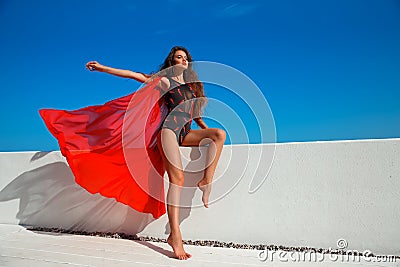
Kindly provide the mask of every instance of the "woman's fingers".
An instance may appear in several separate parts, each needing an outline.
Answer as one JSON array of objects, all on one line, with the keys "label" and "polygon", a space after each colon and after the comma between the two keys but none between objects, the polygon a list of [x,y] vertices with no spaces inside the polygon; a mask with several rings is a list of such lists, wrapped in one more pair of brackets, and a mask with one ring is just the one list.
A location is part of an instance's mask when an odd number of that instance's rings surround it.
[{"label": "woman's fingers", "polygon": [[90,70],[91,71],[96,70],[96,66],[97,67],[96,65],[99,63],[96,61],[90,61],[86,64],[86,68]]}]

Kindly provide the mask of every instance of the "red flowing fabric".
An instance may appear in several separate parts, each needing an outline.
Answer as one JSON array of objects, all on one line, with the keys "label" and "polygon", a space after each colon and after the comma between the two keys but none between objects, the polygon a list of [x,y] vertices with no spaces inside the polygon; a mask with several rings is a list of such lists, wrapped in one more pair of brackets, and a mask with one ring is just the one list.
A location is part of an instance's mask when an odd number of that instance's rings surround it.
[{"label": "red flowing fabric", "polygon": [[40,109],[39,112],[48,129],[58,141],[62,155],[65,156],[74,175],[77,183],[91,193],[99,193],[105,197],[114,198],[118,201],[127,205],[140,212],[151,213],[154,218],[158,218],[166,212],[165,206],[163,177],[165,172],[160,154],[156,144],[156,136],[166,115],[166,109],[161,97],[161,93],[156,87],[160,76],[136,92],[110,101],[102,105],[91,106],[71,111],[51,109]]}]

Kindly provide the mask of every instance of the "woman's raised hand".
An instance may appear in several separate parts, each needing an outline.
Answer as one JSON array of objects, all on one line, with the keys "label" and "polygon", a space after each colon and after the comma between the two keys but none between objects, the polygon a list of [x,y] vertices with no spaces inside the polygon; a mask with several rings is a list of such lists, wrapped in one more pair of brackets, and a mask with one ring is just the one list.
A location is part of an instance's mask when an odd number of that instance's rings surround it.
[{"label": "woman's raised hand", "polygon": [[99,71],[103,71],[105,66],[104,66],[96,61],[90,61],[86,64],[86,68],[91,71],[95,71],[95,70]]}]

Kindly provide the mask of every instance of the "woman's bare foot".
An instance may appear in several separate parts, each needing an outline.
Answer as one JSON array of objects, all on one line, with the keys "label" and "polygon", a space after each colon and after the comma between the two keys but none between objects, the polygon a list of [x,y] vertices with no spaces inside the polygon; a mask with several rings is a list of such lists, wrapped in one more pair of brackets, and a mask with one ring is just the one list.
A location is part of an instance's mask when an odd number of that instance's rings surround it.
[{"label": "woman's bare foot", "polygon": [[185,252],[183,246],[182,239],[180,235],[181,234],[176,235],[172,235],[172,232],[167,239],[167,243],[172,247],[174,252],[178,259],[183,260],[185,260],[191,257],[192,255],[188,253]]},{"label": "woman's bare foot", "polygon": [[208,202],[209,196],[211,192],[211,183],[209,183],[203,180],[200,180],[197,185],[199,188],[203,193],[202,200],[204,204],[205,207],[208,208]]}]

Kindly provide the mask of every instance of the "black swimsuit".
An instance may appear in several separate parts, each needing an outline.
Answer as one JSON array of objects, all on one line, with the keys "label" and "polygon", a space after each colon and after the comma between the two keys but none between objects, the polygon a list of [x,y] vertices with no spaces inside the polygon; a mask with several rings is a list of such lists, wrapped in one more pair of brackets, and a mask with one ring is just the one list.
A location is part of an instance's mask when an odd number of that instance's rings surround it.
[{"label": "black swimsuit", "polygon": [[168,92],[164,96],[164,100],[166,105],[168,109],[168,114],[166,118],[162,127],[170,129],[175,133],[179,146],[182,144],[184,137],[190,132],[193,113],[194,101],[188,101],[191,99],[195,98],[196,94],[189,84],[181,84],[174,80],[170,78],[168,78],[170,82],[170,88]]}]

